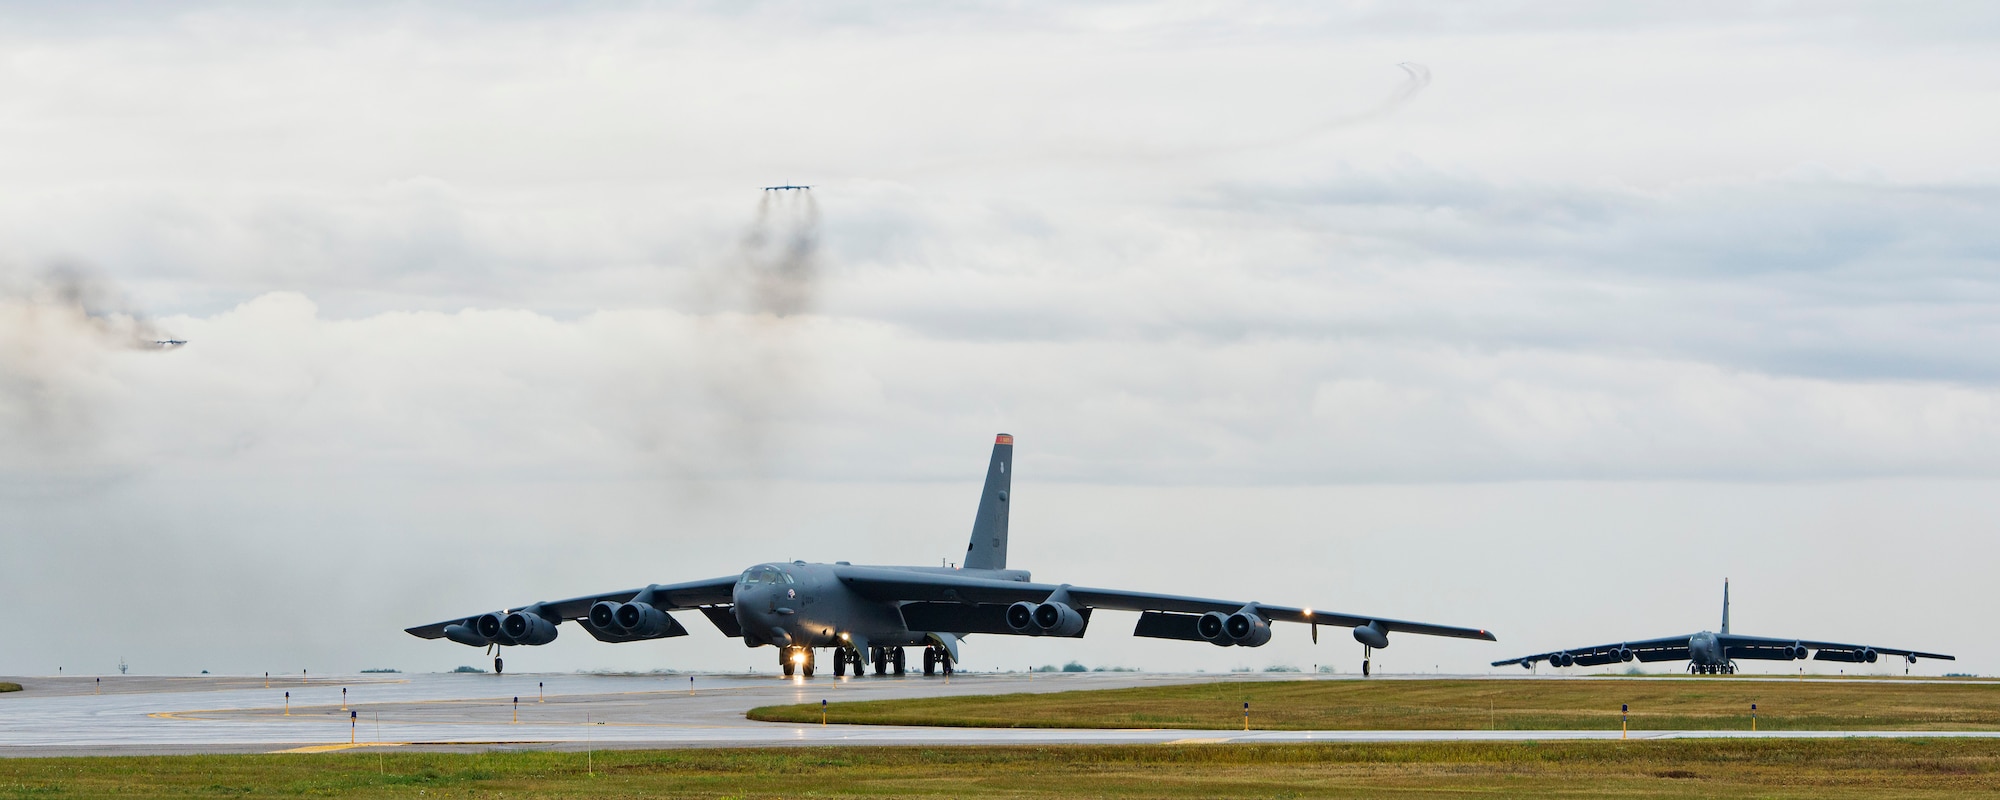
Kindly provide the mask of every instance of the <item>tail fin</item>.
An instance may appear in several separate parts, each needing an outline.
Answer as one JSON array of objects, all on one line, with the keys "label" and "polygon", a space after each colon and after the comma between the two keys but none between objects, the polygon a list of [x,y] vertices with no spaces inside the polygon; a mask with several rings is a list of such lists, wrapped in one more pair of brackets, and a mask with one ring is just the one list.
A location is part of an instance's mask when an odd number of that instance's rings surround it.
[{"label": "tail fin", "polygon": [[1721,622],[1720,633],[1725,634],[1730,633],[1729,600],[1728,579],[1725,580],[1722,617]]},{"label": "tail fin", "polygon": [[1013,436],[1004,433],[997,435],[963,566],[968,569],[1005,569],[1008,538],[1008,508],[1010,479],[1009,466],[1013,449]]}]

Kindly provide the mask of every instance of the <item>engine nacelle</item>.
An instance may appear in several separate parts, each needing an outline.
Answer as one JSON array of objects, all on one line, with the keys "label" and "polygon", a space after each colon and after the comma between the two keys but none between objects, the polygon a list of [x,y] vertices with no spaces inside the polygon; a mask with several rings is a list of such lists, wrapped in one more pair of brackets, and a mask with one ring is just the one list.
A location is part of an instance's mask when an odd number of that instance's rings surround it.
[{"label": "engine nacelle", "polygon": [[1566,668],[1572,666],[1575,661],[1575,657],[1566,652],[1562,652],[1556,654],[1549,659],[1553,666]]},{"label": "engine nacelle", "polygon": [[1802,660],[1808,657],[1808,648],[1799,643],[1795,643],[1790,649],[1790,655],[1795,660]]},{"label": "engine nacelle", "polygon": [[1245,611],[1240,611],[1226,618],[1224,626],[1225,631],[1234,645],[1250,647],[1260,646],[1268,642],[1271,637],[1269,622],[1260,615]]},{"label": "engine nacelle", "polygon": [[1032,620],[1035,627],[1041,635],[1066,636],[1074,636],[1083,630],[1085,621],[1080,613],[1067,604],[1058,602],[1050,602],[1037,605],[1032,611]]},{"label": "engine nacelle", "polygon": [[620,603],[609,601],[599,601],[590,608],[588,615],[588,619],[592,625],[601,630],[614,631],[621,631],[621,627],[617,622],[616,613]]},{"label": "engine nacelle", "polygon": [[1623,662],[1632,662],[1636,657],[1636,653],[1630,649],[1621,647],[1616,653],[1618,661]]},{"label": "engine nacelle", "polygon": [[636,637],[655,638],[665,634],[671,626],[670,617],[663,611],[646,603],[623,603],[615,609],[613,614],[615,623],[628,634]]},{"label": "engine nacelle", "polygon": [[1358,626],[1353,629],[1353,637],[1360,643],[1372,648],[1380,649],[1388,647],[1387,631],[1377,623],[1372,622],[1366,625]]},{"label": "engine nacelle", "polygon": [[1227,636],[1226,629],[1227,615],[1217,612],[1207,612],[1196,620],[1196,632],[1205,640],[1219,646],[1231,646],[1236,643]]},{"label": "engine nacelle", "polygon": [[1864,648],[1860,654],[1863,661],[1867,663],[1876,663],[1878,659],[1878,653],[1871,648]]},{"label": "engine nacelle", "polygon": [[516,611],[506,615],[500,624],[502,634],[516,644],[529,645],[543,645],[554,641],[557,636],[555,624],[537,615],[522,611]]},{"label": "engine nacelle", "polygon": [[502,640],[506,638],[502,628],[504,616],[497,611],[480,616],[473,621],[472,628],[478,635],[489,640]]},{"label": "engine nacelle", "polygon": [[443,631],[444,636],[452,641],[462,644],[475,647],[486,647],[494,641],[487,637],[481,636],[474,628],[464,624],[453,624],[445,627]]},{"label": "engine nacelle", "polygon": [[1023,601],[1010,605],[1005,614],[1005,620],[1010,629],[1018,634],[1035,635],[1039,633],[1035,625],[1034,614],[1036,604]]}]

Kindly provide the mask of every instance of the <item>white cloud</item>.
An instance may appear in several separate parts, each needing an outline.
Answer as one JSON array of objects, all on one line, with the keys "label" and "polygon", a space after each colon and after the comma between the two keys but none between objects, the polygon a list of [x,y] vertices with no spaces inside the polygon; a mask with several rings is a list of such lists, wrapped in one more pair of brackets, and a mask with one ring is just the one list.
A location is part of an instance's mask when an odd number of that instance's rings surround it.
[{"label": "white cloud", "polygon": [[[837,544],[907,561],[998,429],[1020,435],[1064,513],[1145,562],[1069,553],[1106,582],[1220,581],[1218,591],[1260,591],[1197,557],[1219,528],[1279,531],[1302,549],[1328,535],[1310,523],[1327,504],[1365,496],[1372,522],[1341,529],[1312,585],[1356,584],[1387,613],[1457,617],[1607,564],[1671,564],[1677,577],[1632,577],[1645,592],[1757,567],[1805,592],[1815,571],[1860,582],[1868,558],[1836,559],[1802,531],[1817,502],[1856,553],[1944,496],[1960,516],[1926,516],[1940,553],[1986,535],[1977,489],[2000,468],[1994,12],[1983,6],[140,7],[109,15],[0,8],[0,244],[21,276],[64,258],[90,263],[130,295],[115,312],[80,318],[19,289],[0,297],[0,467],[10,536],[43,567],[1,575],[0,606],[108,575],[163,597],[185,589],[162,562],[223,585],[257,558],[310,561],[330,537],[370,551],[367,579],[318,563],[305,583],[352,614],[343,637],[528,585],[595,589],[622,547],[673,576]],[[812,314],[760,318],[720,302],[760,185],[810,182],[825,211]],[[1612,497],[1689,508],[1674,525],[1728,530],[1683,552],[1665,522],[1633,537],[1591,538],[1628,520],[1617,501],[1538,539],[1550,520],[1518,508]],[[267,632],[309,609],[279,578],[244,579],[267,606],[231,613]],[[144,354],[111,346],[102,325],[138,325],[142,308],[187,348]],[[1374,540],[1436,504],[1482,509],[1408,542]],[[1426,64],[1435,80],[1393,115],[1322,129],[1379,106]],[[1432,581],[1412,564],[1438,552],[1484,552]],[[282,647],[329,658],[313,631],[286,631]],[[1481,541],[1519,539],[1523,549],[1480,551]]]}]

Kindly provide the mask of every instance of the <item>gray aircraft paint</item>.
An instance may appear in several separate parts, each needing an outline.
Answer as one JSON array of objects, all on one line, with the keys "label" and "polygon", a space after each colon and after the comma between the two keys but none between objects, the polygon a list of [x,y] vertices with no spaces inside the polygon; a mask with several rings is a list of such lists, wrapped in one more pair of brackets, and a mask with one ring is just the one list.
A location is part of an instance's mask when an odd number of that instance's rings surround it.
[{"label": "gray aircraft paint", "polygon": [[1005,570],[1007,550],[1010,475],[1009,464],[1013,453],[1012,436],[1001,433],[996,439],[964,561],[965,569]]},{"label": "gray aircraft paint", "polygon": [[1763,660],[1802,660],[1809,656],[1815,660],[1851,663],[1873,663],[1881,655],[1902,656],[1911,664],[1919,658],[1954,660],[1954,656],[1894,648],[1821,641],[1735,635],[1730,629],[1729,588],[1725,579],[1720,632],[1701,631],[1691,635],[1632,641],[1555,651],[1493,662],[1493,666],[1516,664],[1528,668],[1545,661],[1556,667],[1593,666],[1629,661],[1650,662],[1684,660],[1689,662],[1688,671],[1699,673],[1734,673],[1736,659]]},{"label": "gray aircraft paint", "polygon": [[1142,612],[1134,636],[1202,641],[1224,646],[1260,646],[1269,641],[1272,621],[1312,625],[1315,642],[1319,625],[1353,628],[1356,640],[1380,648],[1396,632],[1493,641],[1488,631],[1251,602],[1036,583],[1027,571],[1006,568],[1013,437],[999,433],[994,443],[963,566],[863,566],[846,563],[769,562],[751,567],[738,575],[544,602],[406,629],[420,638],[446,638],[471,646],[546,644],[556,638],[560,624],[573,620],[600,641],[619,643],[688,635],[668,611],[698,610],[726,636],[739,637],[747,647],[775,646],[788,675],[795,664],[811,676],[815,649],[833,648],[838,671],[872,657],[877,675],[902,655],[901,647],[926,647],[925,658],[947,671],[958,660],[960,639],[971,634],[1083,637],[1095,608]]}]

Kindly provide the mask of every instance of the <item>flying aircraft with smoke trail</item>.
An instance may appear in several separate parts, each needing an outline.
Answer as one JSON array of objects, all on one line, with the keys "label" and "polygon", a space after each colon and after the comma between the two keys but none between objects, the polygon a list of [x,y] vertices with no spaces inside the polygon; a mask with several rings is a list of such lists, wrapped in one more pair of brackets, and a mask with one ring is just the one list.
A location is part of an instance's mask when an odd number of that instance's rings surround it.
[{"label": "flying aircraft with smoke trail", "polygon": [[[541,602],[409,628],[406,632],[425,639],[445,638],[468,646],[543,645],[555,641],[560,624],[573,620],[599,641],[619,643],[688,635],[688,631],[668,612],[696,609],[723,633],[748,645],[777,647],[782,674],[814,676],[817,649],[831,649],[836,677],[852,666],[856,677],[871,660],[876,675],[904,673],[906,647],[923,647],[923,674],[952,673],[964,637],[971,634],[1083,637],[1095,609],[1140,612],[1134,636],[1256,648],[1271,640],[1273,622],[1306,623],[1316,643],[1320,626],[1347,627],[1364,647],[1364,675],[1374,648],[1386,647],[1391,632],[1494,641],[1488,631],[1260,603],[1031,582],[1030,572],[1006,567],[1013,436],[997,435],[963,566],[859,566],[848,563],[772,562],[753,566],[738,575]],[[494,672],[502,671],[502,658],[494,657]]]}]

